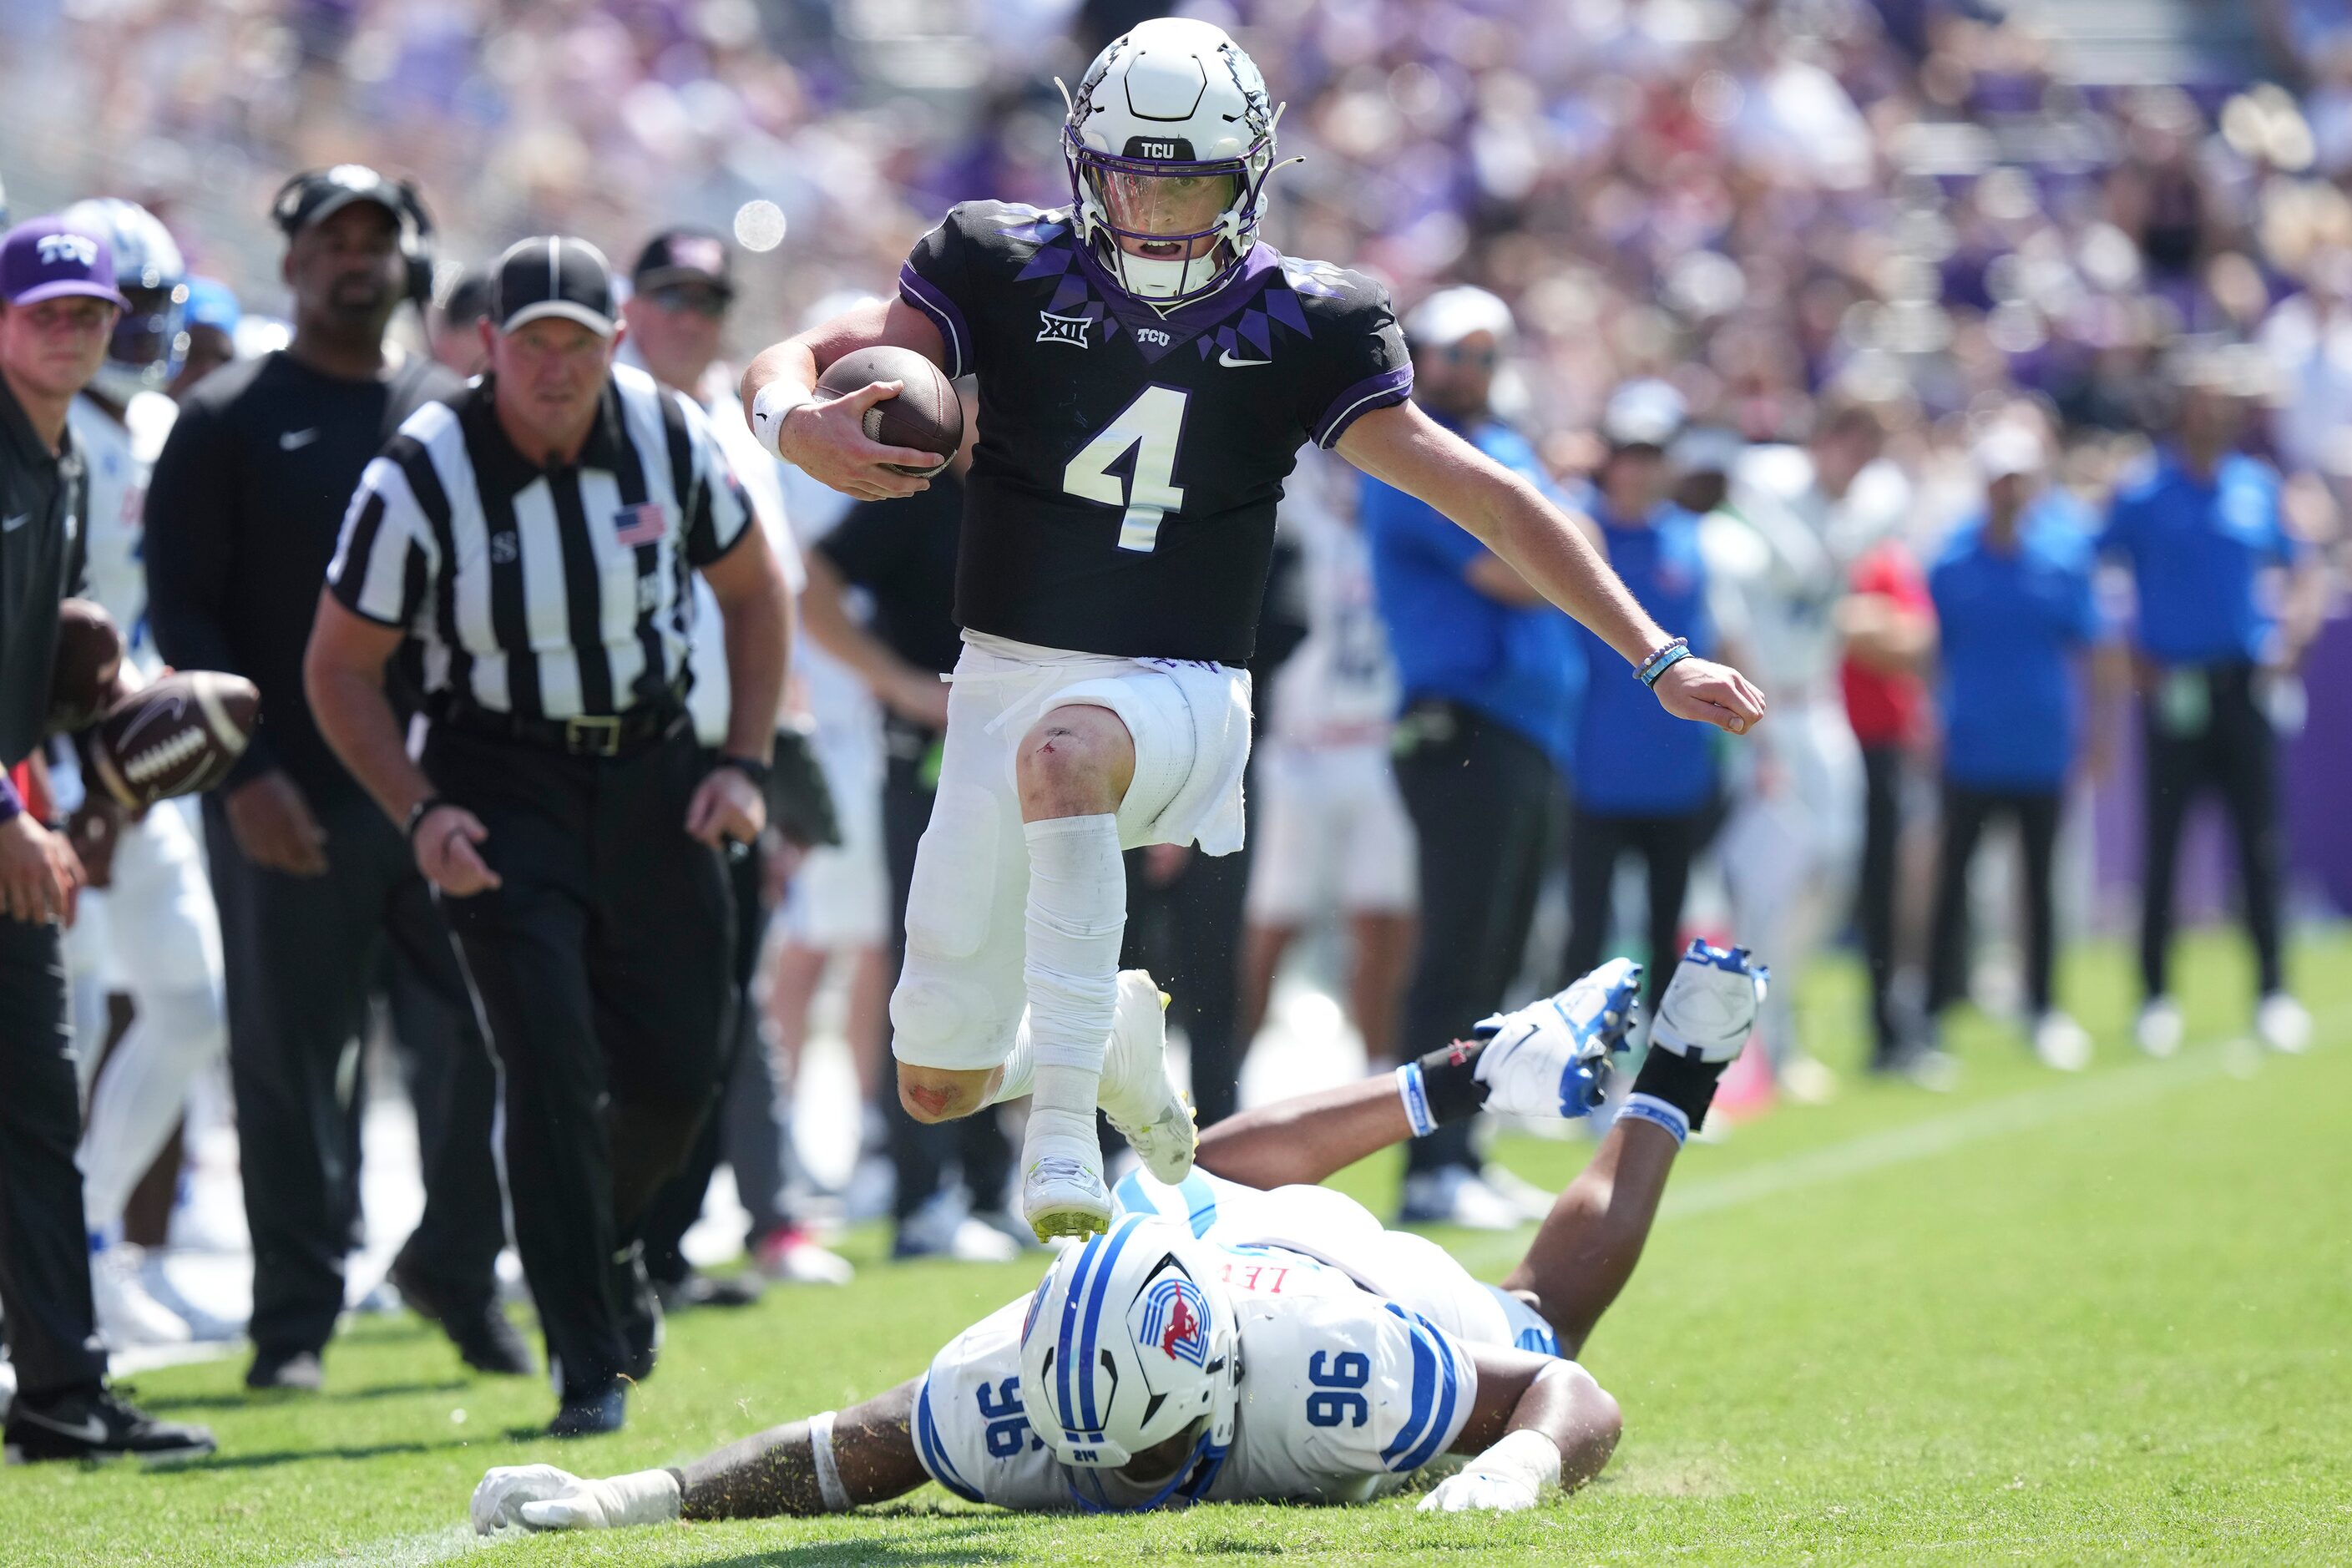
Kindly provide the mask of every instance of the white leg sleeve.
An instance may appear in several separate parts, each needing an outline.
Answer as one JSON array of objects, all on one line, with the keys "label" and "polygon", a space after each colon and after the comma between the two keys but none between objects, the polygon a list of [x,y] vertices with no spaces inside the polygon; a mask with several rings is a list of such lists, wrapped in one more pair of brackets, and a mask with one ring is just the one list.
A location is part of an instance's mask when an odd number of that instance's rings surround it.
[{"label": "white leg sleeve", "polygon": [[208,987],[143,990],[135,994],[136,1016],[101,1075],[92,1097],[79,1160],[84,1171],[87,1223],[93,1233],[111,1235],[132,1190],[163,1147],[182,1113],[193,1079],[224,1053],[227,1043],[220,994]]},{"label": "white leg sleeve", "polygon": [[1030,1142],[1045,1137],[1075,1140],[1092,1152],[1099,1077],[1116,1011],[1118,963],[1126,918],[1126,885],[1116,816],[1106,814],[1024,824],[1031,862],[1024,971],[1029,1005],[1027,1021],[1034,1066]]},{"label": "white leg sleeve", "polygon": [[1034,1089],[1035,1059],[1033,1037],[1028,1013],[1024,1010],[1017,1028],[1013,1045],[1003,1066],[1003,1074],[999,1088],[989,1103],[1001,1104],[1028,1097]]}]

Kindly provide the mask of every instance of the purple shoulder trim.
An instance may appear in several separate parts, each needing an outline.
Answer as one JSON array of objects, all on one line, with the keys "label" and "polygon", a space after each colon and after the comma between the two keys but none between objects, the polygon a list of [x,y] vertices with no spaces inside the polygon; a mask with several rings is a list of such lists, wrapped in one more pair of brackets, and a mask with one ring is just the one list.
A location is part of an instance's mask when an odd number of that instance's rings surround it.
[{"label": "purple shoulder trim", "polygon": [[909,262],[901,266],[898,285],[901,297],[931,318],[942,334],[950,362],[946,374],[951,380],[974,372],[972,334],[961,311],[942,291],[915,270]]},{"label": "purple shoulder trim", "polygon": [[1407,363],[1360,382],[1338,395],[1309,435],[1317,446],[1328,449],[1359,416],[1374,409],[1402,403],[1410,394],[1412,384],[1412,369]]}]

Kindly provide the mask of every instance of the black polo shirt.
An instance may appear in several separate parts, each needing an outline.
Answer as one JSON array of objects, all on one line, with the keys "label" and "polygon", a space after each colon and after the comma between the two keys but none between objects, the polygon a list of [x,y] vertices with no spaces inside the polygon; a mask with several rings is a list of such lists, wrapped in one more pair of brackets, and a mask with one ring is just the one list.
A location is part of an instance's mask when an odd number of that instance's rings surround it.
[{"label": "black polo shirt", "polygon": [[0,767],[14,766],[39,743],[44,732],[60,604],[79,574],[81,520],[86,513],[88,473],[68,433],[60,436],[60,450],[53,455],[37,433],[4,378],[0,376]]}]

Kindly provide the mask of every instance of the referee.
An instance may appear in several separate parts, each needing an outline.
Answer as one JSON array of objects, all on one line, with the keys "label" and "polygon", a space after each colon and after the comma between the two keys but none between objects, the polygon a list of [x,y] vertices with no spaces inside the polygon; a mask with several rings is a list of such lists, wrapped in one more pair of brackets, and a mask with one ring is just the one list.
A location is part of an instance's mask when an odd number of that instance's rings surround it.
[{"label": "referee", "polygon": [[[418,411],[362,476],[320,599],[305,672],[312,706],[334,750],[410,838],[416,864],[440,892],[500,1068],[508,1188],[517,1238],[562,1394],[551,1436],[609,1433],[624,1422],[623,1382],[651,1371],[660,1322],[636,1245],[649,1199],[685,1157],[719,1089],[731,994],[732,901],[720,848],[758,837],[792,614],[781,570],[701,411],[614,358],[619,336],[605,260],[583,240],[543,237],[518,243],[498,263],[486,376],[446,404]],[[688,570],[701,571],[720,608],[731,700],[725,744],[714,764],[698,749],[685,703],[692,606]],[[419,646],[432,720],[419,768],[383,689],[386,663],[410,641]]]}]

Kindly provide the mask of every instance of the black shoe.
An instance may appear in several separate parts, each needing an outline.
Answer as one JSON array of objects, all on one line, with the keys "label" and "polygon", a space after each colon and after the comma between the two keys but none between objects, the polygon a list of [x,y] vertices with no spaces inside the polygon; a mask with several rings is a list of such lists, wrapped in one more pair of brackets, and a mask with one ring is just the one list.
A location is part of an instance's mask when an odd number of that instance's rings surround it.
[{"label": "black shoe", "polygon": [[585,1395],[566,1395],[547,1430],[550,1437],[567,1438],[604,1435],[620,1430],[625,1420],[625,1403],[623,1389],[614,1385],[596,1394]]},{"label": "black shoe", "polygon": [[249,1389],[317,1393],[322,1388],[323,1372],[319,1355],[311,1351],[284,1352],[257,1352],[244,1381]]},{"label": "black shoe", "polygon": [[209,1428],[154,1420],[110,1390],[101,1387],[61,1395],[38,1404],[22,1396],[14,1402],[5,1421],[5,1456],[12,1464],[66,1459],[100,1459],[131,1455],[152,1466],[177,1463],[208,1457],[216,1447]]},{"label": "black shoe", "polygon": [[681,1281],[656,1282],[654,1289],[665,1314],[701,1308],[739,1308],[752,1305],[761,1299],[764,1281],[748,1269],[739,1273],[716,1277],[691,1270]]},{"label": "black shoe", "polygon": [[468,1366],[489,1374],[530,1375],[537,1370],[525,1339],[499,1308],[495,1291],[476,1301],[463,1301],[437,1287],[404,1255],[396,1258],[386,1278],[413,1311],[441,1328]]}]

